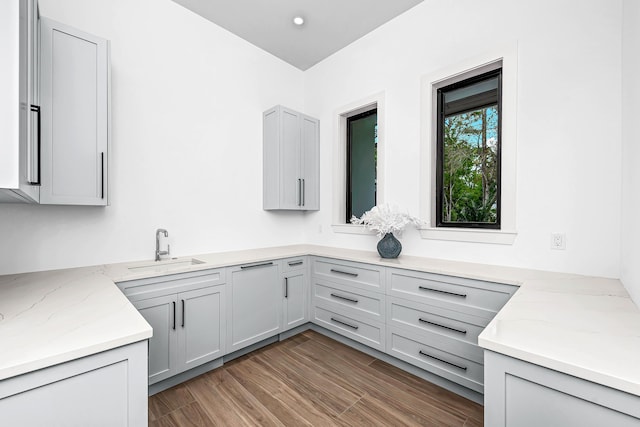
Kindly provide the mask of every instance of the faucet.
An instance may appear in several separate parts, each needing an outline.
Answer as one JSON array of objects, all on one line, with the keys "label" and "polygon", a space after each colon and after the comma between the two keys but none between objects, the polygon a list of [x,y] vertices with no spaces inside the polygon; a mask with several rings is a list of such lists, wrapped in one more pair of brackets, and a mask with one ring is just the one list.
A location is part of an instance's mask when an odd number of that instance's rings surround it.
[{"label": "faucet", "polygon": [[162,255],[169,255],[170,253],[170,247],[171,246],[167,245],[167,250],[165,251],[160,251],[160,236],[162,233],[166,237],[168,237],[168,233],[167,230],[163,229],[157,229],[156,232],[156,242],[155,261],[160,261],[161,254]]}]

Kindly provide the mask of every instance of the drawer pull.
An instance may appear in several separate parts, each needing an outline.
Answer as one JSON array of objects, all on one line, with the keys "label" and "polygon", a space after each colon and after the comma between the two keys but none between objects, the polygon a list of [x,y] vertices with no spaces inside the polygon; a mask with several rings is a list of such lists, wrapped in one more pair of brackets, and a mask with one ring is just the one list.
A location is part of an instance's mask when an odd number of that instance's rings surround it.
[{"label": "drawer pull", "polygon": [[359,326],[350,324],[346,322],[339,320],[335,318],[331,317],[331,321],[338,323],[353,329],[355,330],[359,329]]},{"label": "drawer pull", "polygon": [[460,329],[455,328],[443,325],[421,318],[418,318],[419,322],[426,323],[435,326],[445,329],[446,329],[463,334],[466,334],[467,332],[466,330]]},{"label": "drawer pull", "polygon": [[355,303],[358,303],[358,300],[340,295],[332,293],[331,292],[330,296],[336,298],[344,300]]},{"label": "drawer pull", "polygon": [[339,270],[333,269],[329,270],[334,273],[337,273],[351,276],[356,277],[358,276],[358,273],[347,272]]},{"label": "drawer pull", "polygon": [[420,350],[419,353],[420,355],[439,361],[449,365],[465,371],[468,370],[466,366],[459,365],[445,360],[428,354]]},{"label": "drawer pull", "polygon": [[291,266],[295,266],[302,265],[303,263],[303,261],[291,261],[293,262],[288,262],[288,265]]},{"label": "drawer pull", "polygon": [[449,295],[465,298],[468,296],[465,294],[456,293],[442,290],[419,286],[419,289],[423,291],[427,291],[436,292]]},{"label": "drawer pull", "polygon": [[264,263],[256,264],[252,265],[242,266],[239,268],[244,269],[249,269],[253,268],[269,266],[273,265],[273,262],[266,262]]}]

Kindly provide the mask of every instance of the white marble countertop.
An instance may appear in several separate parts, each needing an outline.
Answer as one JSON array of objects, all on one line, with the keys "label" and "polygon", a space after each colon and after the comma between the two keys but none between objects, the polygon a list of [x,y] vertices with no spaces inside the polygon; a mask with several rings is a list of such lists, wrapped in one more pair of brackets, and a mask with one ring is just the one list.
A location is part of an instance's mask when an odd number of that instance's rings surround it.
[{"label": "white marble countertop", "polygon": [[383,260],[374,252],[308,245],[289,246],[197,255],[168,261],[177,262],[194,258],[204,263],[164,271],[151,269],[133,270],[128,268],[153,265],[152,260],[47,272],[0,276],[0,342],[4,345],[0,357],[0,379],[150,337],[150,328],[113,283],[124,281],[306,255],[313,255],[521,286],[479,337],[479,344],[484,348],[640,396],[640,365],[636,361],[640,351],[640,311],[630,298],[619,280],[515,268],[432,259],[402,255],[396,260]]}]

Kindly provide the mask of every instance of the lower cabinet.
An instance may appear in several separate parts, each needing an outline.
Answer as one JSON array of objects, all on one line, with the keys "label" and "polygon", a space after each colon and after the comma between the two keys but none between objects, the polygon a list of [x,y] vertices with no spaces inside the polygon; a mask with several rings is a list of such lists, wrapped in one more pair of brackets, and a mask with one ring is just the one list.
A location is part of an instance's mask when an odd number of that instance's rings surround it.
[{"label": "lower cabinet", "polygon": [[219,285],[135,302],[133,304],[152,327],[154,332],[153,336],[149,341],[149,384],[155,383],[192,368],[223,356],[224,350],[225,290],[223,285]]},{"label": "lower cabinet", "polygon": [[489,427],[499,427],[514,426],[518,427],[563,426],[598,427],[606,426],[627,427],[640,427],[640,398],[630,394],[500,354],[485,350],[485,425]]},{"label": "lower cabinet", "polygon": [[308,288],[307,259],[304,257],[282,260],[282,267],[283,270],[282,277],[284,287],[283,298],[283,331],[285,331],[304,324],[309,320],[308,309]]},{"label": "lower cabinet", "polygon": [[278,334],[282,329],[282,305],[284,288],[281,284],[278,263],[270,261],[227,268],[227,275],[229,279],[227,301],[227,354]]},{"label": "lower cabinet", "polygon": [[37,427],[44,426],[147,426],[147,349],[146,340],[100,353],[0,381],[0,425],[7,426]]},{"label": "lower cabinet", "polygon": [[153,329],[153,337],[149,339],[148,380],[149,385],[153,384],[195,367],[222,357],[225,353],[226,333],[226,293],[224,269],[220,269],[170,275],[161,277],[119,283],[117,284]]}]

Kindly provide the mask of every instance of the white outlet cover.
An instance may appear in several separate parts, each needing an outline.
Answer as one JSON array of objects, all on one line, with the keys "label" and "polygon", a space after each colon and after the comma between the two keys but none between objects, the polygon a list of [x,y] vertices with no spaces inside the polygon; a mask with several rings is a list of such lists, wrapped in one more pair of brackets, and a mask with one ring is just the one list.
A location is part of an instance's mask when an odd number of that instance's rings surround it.
[{"label": "white outlet cover", "polygon": [[550,245],[551,249],[558,250],[565,250],[566,248],[566,237],[565,233],[561,233],[553,232],[555,233],[551,233],[551,240]]}]

